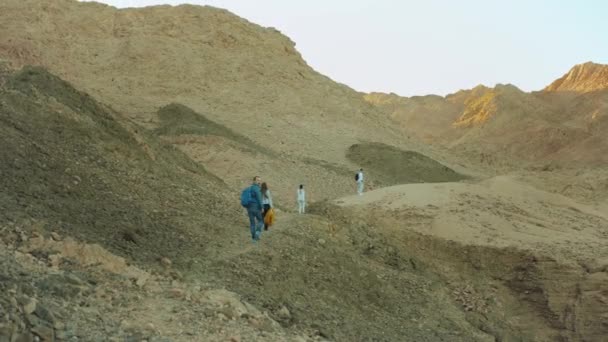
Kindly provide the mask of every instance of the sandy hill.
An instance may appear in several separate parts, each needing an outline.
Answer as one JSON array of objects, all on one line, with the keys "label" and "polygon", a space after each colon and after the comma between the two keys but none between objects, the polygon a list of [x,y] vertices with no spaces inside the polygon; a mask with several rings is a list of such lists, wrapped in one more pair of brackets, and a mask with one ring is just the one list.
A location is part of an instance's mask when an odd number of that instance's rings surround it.
[{"label": "sandy hill", "polygon": [[96,3],[82,3],[72,0],[7,0],[0,3],[0,56],[11,61],[15,67],[27,64],[42,65],[86,92],[111,103],[113,107],[142,122],[155,121],[158,108],[176,102],[187,106],[273,150],[285,153],[292,153],[318,159],[344,161],[344,152],[338,147],[346,147],[361,140],[376,140],[389,143],[398,143],[398,135],[391,135],[389,124],[378,119],[377,110],[363,101],[358,93],[316,72],[307,65],[295,48],[295,43],[275,29],[260,27],[219,8],[183,5],[175,7],[165,6],[121,10]]},{"label": "sandy hill", "polygon": [[[253,174],[262,174],[271,184],[281,203],[289,207],[293,206],[295,188],[302,183],[307,184],[312,199],[322,199],[345,195],[352,191],[352,174],[360,164],[345,157],[348,148],[356,143],[381,142],[407,150],[413,149],[436,158],[442,157],[411,140],[403,139],[403,134],[377,108],[363,100],[360,94],[318,73],[307,65],[295,48],[295,43],[275,29],[261,27],[219,8],[182,5],[119,10],[105,5],[65,0],[9,0],[0,2],[0,57],[9,61],[14,68],[28,64],[41,65],[71,83],[77,88],[109,104],[123,115],[146,128],[158,130],[164,140],[176,146],[236,190],[245,185]],[[159,116],[159,109],[171,104],[179,104],[219,126],[223,126],[235,134],[223,135],[208,131],[168,131],[161,128],[167,121]],[[249,139],[233,141],[237,135]],[[173,113],[183,120],[189,118]]]},{"label": "sandy hill", "polygon": [[563,76],[552,83],[543,90],[546,92],[574,92],[581,93],[608,89],[608,65],[604,65],[591,62],[586,63],[575,66]]}]

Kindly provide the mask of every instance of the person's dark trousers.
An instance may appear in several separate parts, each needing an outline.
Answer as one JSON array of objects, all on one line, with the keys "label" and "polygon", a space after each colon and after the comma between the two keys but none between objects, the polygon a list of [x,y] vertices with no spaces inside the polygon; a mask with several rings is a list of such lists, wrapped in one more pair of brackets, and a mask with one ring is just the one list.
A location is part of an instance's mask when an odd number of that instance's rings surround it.
[{"label": "person's dark trousers", "polygon": [[[265,219],[266,215],[270,209],[271,208],[269,204],[264,204],[263,212],[262,214],[264,221]],[[268,224],[267,226],[265,222],[264,224],[264,230],[268,230]]]},{"label": "person's dark trousers", "polygon": [[260,208],[256,205],[251,205],[247,210],[250,222],[250,227],[251,235],[253,240],[259,240],[261,234],[263,223],[263,219],[262,214]]}]

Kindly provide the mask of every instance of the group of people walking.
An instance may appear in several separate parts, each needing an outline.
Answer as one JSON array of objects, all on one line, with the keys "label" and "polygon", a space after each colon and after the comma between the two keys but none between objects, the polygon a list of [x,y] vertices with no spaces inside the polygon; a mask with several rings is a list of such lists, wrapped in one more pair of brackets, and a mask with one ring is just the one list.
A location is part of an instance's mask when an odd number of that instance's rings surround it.
[{"label": "group of people walking", "polygon": [[267,231],[271,223],[265,219],[268,215],[273,215],[272,211],[273,205],[272,195],[266,183],[262,183],[261,178],[262,177],[256,176],[253,179],[253,184],[249,187],[243,190],[241,194],[241,205],[246,208],[250,222],[250,229],[253,243],[259,241],[262,231],[262,227]]},{"label": "group of people walking", "polygon": [[[262,227],[266,232],[272,224],[274,215],[274,206],[271,192],[267,184],[261,180],[260,176],[254,176],[252,185],[243,190],[241,194],[241,205],[246,208],[250,223],[250,230],[253,243],[259,241],[262,231]],[[306,195],[303,184],[300,184],[297,190],[296,197],[298,205],[298,212],[304,215],[306,206]]]},{"label": "group of people walking", "polygon": [[[260,239],[262,232],[262,227],[266,232],[272,224],[274,216],[274,206],[271,192],[267,184],[261,180],[260,176],[253,177],[253,184],[242,191],[241,196],[241,205],[246,208],[250,223],[250,229],[252,240],[255,244]],[[303,184],[300,184],[296,192],[296,199],[298,206],[298,214],[304,214],[306,210],[306,193]],[[357,184],[357,191],[358,195],[362,195],[363,191],[363,169],[360,169],[355,176],[355,180]]]}]

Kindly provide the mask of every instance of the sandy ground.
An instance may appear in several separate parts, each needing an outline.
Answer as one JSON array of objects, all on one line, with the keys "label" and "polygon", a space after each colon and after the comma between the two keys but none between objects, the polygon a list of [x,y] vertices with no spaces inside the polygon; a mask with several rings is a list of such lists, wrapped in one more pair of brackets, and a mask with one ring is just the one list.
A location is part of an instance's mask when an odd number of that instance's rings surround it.
[{"label": "sandy ground", "polygon": [[607,257],[608,253],[608,211],[605,211],[605,204],[595,207],[578,203],[564,196],[546,192],[516,181],[506,176],[492,178],[478,183],[409,184],[385,188],[365,193],[364,196],[351,196],[334,201],[339,205],[366,208],[371,207],[384,209],[388,215],[420,215],[430,217],[431,224],[411,225],[405,219],[402,228],[410,229],[426,234],[466,244],[506,247],[510,246],[540,252],[562,260],[576,260]]}]

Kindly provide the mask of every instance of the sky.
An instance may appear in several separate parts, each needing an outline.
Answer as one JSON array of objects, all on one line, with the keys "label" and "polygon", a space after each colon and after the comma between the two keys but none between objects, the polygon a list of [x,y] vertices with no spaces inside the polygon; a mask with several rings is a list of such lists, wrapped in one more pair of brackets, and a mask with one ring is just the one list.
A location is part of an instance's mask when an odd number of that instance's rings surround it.
[{"label": "sky", "polygon": [[369,92],[373,91],[392,92],[404,96],[433,94],[444,95],[481,84],[492,86],[498,83],[510,83],[526,91],[539,90],[564,74],[574,65],[590,61],[608,65],[608,1],[596,0],[349,0],[96,0],[120,8],[167,4],[173,5],[188,3],[224,8],[259,25],[276,28],[296,42],[296,47],[310,66],[324,74],[359,91]]}]

